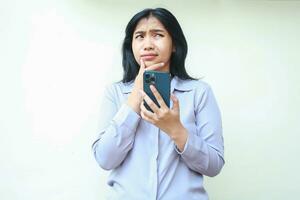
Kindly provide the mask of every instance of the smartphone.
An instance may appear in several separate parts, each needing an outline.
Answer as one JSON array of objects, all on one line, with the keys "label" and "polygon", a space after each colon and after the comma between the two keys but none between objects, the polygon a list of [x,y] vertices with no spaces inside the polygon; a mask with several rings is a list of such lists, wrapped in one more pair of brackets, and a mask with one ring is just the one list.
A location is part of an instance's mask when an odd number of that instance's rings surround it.
[{"label": "smartphone", "polygon": [[[152,100],[159,108],[160,106],[150,88],[150,85],[154,85],[162,97],[165,103],[169,108],[170,106],[170,85],[171,77],[170,73],[157,71],[146,70],[143,75],[143,87],[144,91]],[[149,107],[145,101],[144,102],[145,107],[150,111],[153,112],[151,108]]]}]

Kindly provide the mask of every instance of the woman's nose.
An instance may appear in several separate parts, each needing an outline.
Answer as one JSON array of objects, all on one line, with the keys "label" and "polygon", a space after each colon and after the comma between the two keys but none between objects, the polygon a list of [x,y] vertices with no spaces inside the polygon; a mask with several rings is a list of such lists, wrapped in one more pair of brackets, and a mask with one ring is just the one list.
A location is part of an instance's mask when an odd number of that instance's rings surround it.
[{"label": "woman's nose", "polygon": [[144,50],[150,50],[154,49],[153,43],[150,37],[146,37],[144,41]]}]

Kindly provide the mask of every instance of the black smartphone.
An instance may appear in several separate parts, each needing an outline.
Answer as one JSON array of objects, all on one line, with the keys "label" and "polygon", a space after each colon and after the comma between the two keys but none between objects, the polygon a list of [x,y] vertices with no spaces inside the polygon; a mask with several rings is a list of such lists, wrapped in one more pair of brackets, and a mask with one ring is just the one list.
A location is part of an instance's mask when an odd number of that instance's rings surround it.
[{"label": "black smartphone", "polygon": [[[157,71],[146,70],[143,75],[143,87],[144,91],[152,100],[159,108],[160,106],[150,88],[150,85],[154,85],[162,97],[165,103],[169,108],[170,106],[170,85],[171,77],[170,73]],[[145,107],[150,111],[153,112],[151,108],[149,107],[145,101],[144,102]]]}]

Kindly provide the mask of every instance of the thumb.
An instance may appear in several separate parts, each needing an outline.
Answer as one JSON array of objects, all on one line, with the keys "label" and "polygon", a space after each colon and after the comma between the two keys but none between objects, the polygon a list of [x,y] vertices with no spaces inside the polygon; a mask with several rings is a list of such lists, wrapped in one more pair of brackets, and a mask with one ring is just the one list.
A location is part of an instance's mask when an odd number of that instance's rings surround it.
[{"label": "thumb", "polygon": [[140,77],[142,77],[146,67],[145,66],[144,60],[142,59],[140,59],[140,67],[138,73],[138,77],[142,78]]},{"label": "thumb", "polygon": [[173,102],[172,110],[178,111],[179,113],[179,101],[175,95],[173,94],[172,93],[171,98]]},{"label": "thumb", "polygon": [[143,59],[140,59],[140,71],[144,71],[145,69],[145,64]]}]

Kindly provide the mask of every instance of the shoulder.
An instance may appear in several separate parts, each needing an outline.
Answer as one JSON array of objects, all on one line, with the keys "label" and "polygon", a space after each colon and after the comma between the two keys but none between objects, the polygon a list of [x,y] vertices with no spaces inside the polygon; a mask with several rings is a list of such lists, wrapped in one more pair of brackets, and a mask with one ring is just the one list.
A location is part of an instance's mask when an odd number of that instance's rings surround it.
[{"label": "shoulder", "polygon": [[116,82],[106,85],[105,88],[105,92],[106,94],[115,95],[113,96],[120,94],[125,94],[131,92],[133,86],[133,82],[125,83],[124,83],[121,81],[117,82]]},{"label": "shoulder", "polygon": [[204,93],[209,90],[210,90],[211,86],[206,82],[202,80],[199,79],[195,80],[187,79],[189,80],[184,80],[177,77],[174,77],[176,83],[175,84],[175,89],[185,91],[195,91],[197,93]]}]

